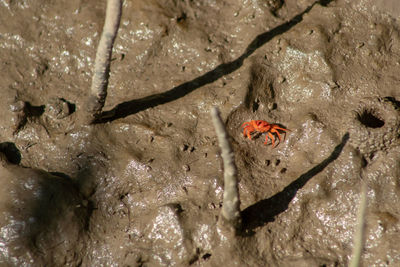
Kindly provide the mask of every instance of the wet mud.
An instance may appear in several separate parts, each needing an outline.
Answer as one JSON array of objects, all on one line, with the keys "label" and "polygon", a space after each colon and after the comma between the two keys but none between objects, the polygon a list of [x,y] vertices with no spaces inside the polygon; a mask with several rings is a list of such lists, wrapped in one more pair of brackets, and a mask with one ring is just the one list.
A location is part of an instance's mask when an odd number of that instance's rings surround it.
[{"label": "wet mud", "polygon": [[[122,18],[114,49],[107,97],[103,116],[93,125],[81,125],[79,116],[89,92],[95,55],[104,20],[105,1],[0,1],[0,93],[0,212],[0,264],[7,266],[346,266],[350,260],[361,186],[364,182],[368,185],[365,246],[362,260],[363,266],[400,266],[400,91],[399,86],[400,38],[399,9],[396,1],[294,1],[290,0],[220,1],[124,1]],[[213,105],[220,109],[232,142],[239,175],[239,187],[243,224],[240,235],[233,237],[217,228],[223,194],[223,170],[219,148],[210,115]],[[251,140],[243,136],[242,123],[251,120],[264,120],[289,130],[275,148],[265,143],[265,134],[255,134]]]}]

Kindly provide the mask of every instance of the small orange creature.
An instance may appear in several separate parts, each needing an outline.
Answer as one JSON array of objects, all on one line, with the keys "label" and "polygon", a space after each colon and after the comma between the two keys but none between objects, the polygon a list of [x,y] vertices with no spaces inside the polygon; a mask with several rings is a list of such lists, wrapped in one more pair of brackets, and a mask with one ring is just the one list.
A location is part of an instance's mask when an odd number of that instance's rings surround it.
[{"label": "small orange creature", "polygon": [[243,134],[249,138],[251,141],[251,133],[255,131],[262,133],[266,132],[267,134],[264,144],[267,144],[268,140],[268,138],[271,138],[273,149],[275,146],[275,139],[273,133],[276,133],[280,142],[281,142],[281,138],[280,134],[278,130],[286,131],[290,131],[287,129],[282,128],[275,124],[269,124],[268,122],[261,120],[251,120],[250,122],[246,122],[240,127],[244,128]]}]

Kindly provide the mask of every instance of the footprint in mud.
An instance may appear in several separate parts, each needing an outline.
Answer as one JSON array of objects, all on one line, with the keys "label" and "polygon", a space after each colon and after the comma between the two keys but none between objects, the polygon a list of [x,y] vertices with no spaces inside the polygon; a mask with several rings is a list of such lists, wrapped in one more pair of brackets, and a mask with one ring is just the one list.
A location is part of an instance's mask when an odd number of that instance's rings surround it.
[{"label": "footprint in mud", "polygon": [[[271,160],[268,159],[263,162],[265,162],[265,166],[271,168],[273,170],[275,170],[279,168],[277,167],[281,164],[281,160],[279,159],[277,159]],[[282,168],[278,171],[282,174],[286,173],[287,169],[288,168],[284,167]]]}]

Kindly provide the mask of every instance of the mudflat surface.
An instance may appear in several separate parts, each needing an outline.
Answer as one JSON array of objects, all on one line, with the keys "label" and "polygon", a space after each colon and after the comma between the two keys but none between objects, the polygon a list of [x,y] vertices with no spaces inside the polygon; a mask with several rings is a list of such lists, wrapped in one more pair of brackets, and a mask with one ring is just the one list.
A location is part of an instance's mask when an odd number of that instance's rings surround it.
[{"label": "mudflat surface", "polygon": [[[362,266],[400,266],[400,79],[400,9],[396,1],[351,0],[325,1],[263,0],[243,1],[124,1],[121,24],[114,48],[104,119],[92,126],[80,125],[79,118],[89,92],[95,53],[103,25],[106,1],[0,1],[0,213],[0,264],[12,266],[346,266],[350,258],[362,182],[368,185],[365,246]],[[217,227],[223,192],[223,172],[220,152],[209,112],[212,106],[219,107],[231,138],[238,169],[243,228],[240,236],[227,238]],[[266,134],[255,134],[251,140],[243,136],[242,123],[251,120],[264,120],[290,130],[276,148],[264,144]]]}]

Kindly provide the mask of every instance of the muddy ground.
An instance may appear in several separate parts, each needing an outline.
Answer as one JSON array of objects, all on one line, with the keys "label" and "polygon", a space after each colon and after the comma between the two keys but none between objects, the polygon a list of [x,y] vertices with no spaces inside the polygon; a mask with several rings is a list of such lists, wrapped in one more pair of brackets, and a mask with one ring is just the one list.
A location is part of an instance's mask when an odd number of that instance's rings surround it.
[{"label": "muddy ground", "polygon": [[[89,92],[95,54],[104,19],[105,1],[18,1],[2,0],[0,4],[0,151],[0,264],[9,266],[346,266],[350,258],[361,184],[368,184],[367,222],[363,266],[400,266],[400,78],[400,9],[397,1],[351,0],[323,1],[306,0],[136,1],[124,1],[121,24],[115,44],[104,119],[94,125],[81,125],[78,120]],[[219,106],[230,134],[239,173],[243,231],[235,238],[226,238],[217,227],[223,192],[223,170],[217,139],[210,119],[210,108]],[[250,140],[242,136],[241,124],[258,118],[291,129],[276,148],[264,144],[265,133]]]}]

